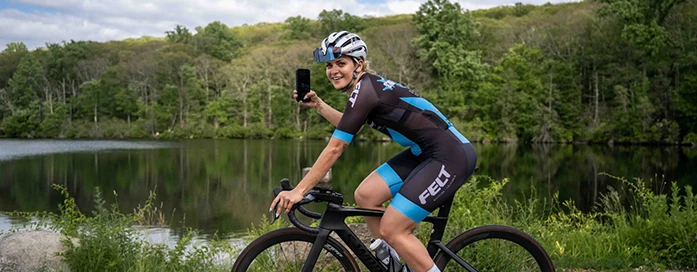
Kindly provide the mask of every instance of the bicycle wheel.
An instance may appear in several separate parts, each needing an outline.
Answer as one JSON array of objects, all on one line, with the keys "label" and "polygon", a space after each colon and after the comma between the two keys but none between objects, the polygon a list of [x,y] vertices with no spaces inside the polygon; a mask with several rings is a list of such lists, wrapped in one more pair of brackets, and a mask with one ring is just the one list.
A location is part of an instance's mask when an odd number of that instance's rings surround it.
[{"label": "bicycle wheel", "polygon": [[[316,238],[315,234],[309,233],[296,228],[284,228],[267,233],[256,239],[242,251],[232,268],[231,272],[254,271],[264,272],[273,271],[301,271],[307,257]],[[328,237],[323,249],[320,253],[319,257],[313,271],[359,271],[358,266],[348,250],[331,237]]]},{"label": "bicycle wheel", "polygon": [[[462,233],[449,242],[446,247],[478,271],[531,271],[554,272],[554,267],[548,255],[537,241],[527,234],[517,229],[508,226],[490,225],[475,228]],[[433,260],[442,271],[468,271],[442,251]]]}]

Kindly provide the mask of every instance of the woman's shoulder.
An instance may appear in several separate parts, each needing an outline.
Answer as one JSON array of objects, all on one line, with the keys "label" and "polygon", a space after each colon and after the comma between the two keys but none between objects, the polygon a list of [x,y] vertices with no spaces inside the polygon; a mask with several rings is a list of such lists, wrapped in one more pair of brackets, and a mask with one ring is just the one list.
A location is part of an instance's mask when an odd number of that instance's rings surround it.
[{"label": "woman's shoulder", "polygon": [[382,76],[378,74],[368,73],[365,74],[369,76],[371,83],[375,86],[373,87],[378,88],[384,90],[392,90],[397,87],[402,88],[408,89],[407,87],[398,82],[389,79]]}]

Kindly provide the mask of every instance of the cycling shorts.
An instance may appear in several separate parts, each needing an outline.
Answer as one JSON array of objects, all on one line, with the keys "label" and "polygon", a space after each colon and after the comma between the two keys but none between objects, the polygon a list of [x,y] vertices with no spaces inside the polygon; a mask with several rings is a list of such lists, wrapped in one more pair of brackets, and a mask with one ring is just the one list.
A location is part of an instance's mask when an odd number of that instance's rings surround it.
[{"label": "cycling shorts", "polygon": [[454,196],[456,192],[473,173],[476,165],[476,152],[470,143],[458,144],[444,152],[438,152],[434,155],[428,156],[417,156],[409,149],[398,154],[376,169],[377,173],[385,180],[393,197],[390,205],[401,213],[418,223],[448,200]]}]

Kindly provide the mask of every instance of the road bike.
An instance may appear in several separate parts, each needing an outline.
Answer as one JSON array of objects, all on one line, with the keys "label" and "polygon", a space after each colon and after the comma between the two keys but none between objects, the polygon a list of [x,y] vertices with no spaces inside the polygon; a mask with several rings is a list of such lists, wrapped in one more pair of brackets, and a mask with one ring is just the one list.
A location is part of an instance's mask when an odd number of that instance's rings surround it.
[{"label": "road bike", "polygon": [[[295,226],[272,231],[257,238],[242,251],[233,266],[232,272],[251,271],[361,271],[360,270],[393,272],[397,270],[391,270],[379,260],[348,226],[345,222],[346,217],[365,216],[382,217],[384,211],[343,206],[343,196],[329,188],[314,187],[300,202],[295,204],[288,215],[290,222]],[[444,235],[453,197],[440,206],[436,216],[431,215],[422,220],[433,225],[429,240],[426,246],[429,254],[441,271],[531,271],[554,272],[554,267],[548,255],[541,245],[529,235],[513,227],[500,225],[489,225],[477,227],[463,232],[445,244],[441,240]],[[322,214],[308,210],[302,206],[314,202],[327,203]],[[317,227],[310,226],[297,218],[295,211],[299,211],[305,216],[320,220]],[[284,190],[293,190],[288,179],[282,179],[280,188],[274,188],[274,196]],[[357,263],[354,256],[364,265]]]}]

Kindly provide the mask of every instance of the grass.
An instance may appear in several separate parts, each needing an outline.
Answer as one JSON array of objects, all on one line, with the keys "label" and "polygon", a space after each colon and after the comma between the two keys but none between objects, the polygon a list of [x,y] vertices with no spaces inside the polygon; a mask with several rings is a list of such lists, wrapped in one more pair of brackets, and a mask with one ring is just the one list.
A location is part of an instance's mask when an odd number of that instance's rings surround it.
[{"label": "grass", "polygon": [[[674,182],[668,195],[655,193],[647,188],[645,181],[639,179],[629,180],[612,176],[623,184],[619,190],[610,188],[600,198],[592,212],[581,212],[572,200],[560,201],[557,194],[551,199],[540,197],[532,189],[532,194],[521,201],[507,202],[502,194],[509,180],[495,181],[483,176],[476,176],[458,191],[452,207],[444,241],[448,241],[463,231],[482,225],[497,224],[513,226],[531,235],[542,244],[550,256],[558,271],[663,271],[668,269],[693,271],[697,269],[697,199],[690,186],[678,187]],[[249,237],[253,239],[271,230],[286,226],[277,222],[271,225],[264,219],[262,225],[250,228]],[[424,243],[428,240],[431,230],[428,224],[422,224],[417,230],[417,235]],[[347,218],[347,222],[361,222],[361,217]]]},{"label": "grass", "polygon": [[193,238],[198,234],[190,229],[176,241],[176,245],[171,248],[167,244],[154,243],[144,240],[135,226],[144,224],[151,225],[164,225],[164,218],[153,203],[155,196],[152,192],[144,206],[131,213],[122,213],[115,204],[107,208],[103,197],[98,189],[95,198],[95,208],[92,215],[88,216],[79,210],[74,199],[68,193],[67,189],[59,185],[54,185],[55,189],[61,192],[66,199],[59,207],[59,213],[28,213],[23,215],[40,219],[33,227],[58,231],[66,237],[62,241],[67,248],[65,252],[60,254],[71,271],[215,271],[228,271],[232,264],[232,257],[237,255],[228,240],[214,239],[201,245],[195,243]]},{"label": "grass", "polygon": [[[618,177],[612,177],[623,182],[621,192],[611,188],[601,198],[592,212],[580,212],[572,201],[559,201],[556,196],[549,202],[533,194],[522,201],[507,203],[501,195],[508,180],[492,181],[482,189],[478,184],[487,178],[479,176],[463,186],[458,192],[454,201],[445,241],[465,230],[478,226],[492,224],[509,225],[518,228],[531,235],[543,245],[558,270],[623,271],[638,269],[652,271],[669,269],[688,270],[697,270],[697,218],[695,213],[697,198],[689,185],[682,189],[673,183],[670,195],[656,194],[646,187],[644,181],[637,179],[631,181]],[[421,241],[427,241],[430,229],[419,230]]]}]

